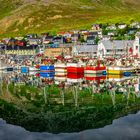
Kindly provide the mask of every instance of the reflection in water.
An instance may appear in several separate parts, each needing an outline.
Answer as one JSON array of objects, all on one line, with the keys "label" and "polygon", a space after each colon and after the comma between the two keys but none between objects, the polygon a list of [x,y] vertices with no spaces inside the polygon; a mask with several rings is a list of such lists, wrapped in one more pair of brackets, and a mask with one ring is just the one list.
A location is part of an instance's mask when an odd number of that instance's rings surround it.
[{"label": "reflection in water", "polygon": [[82,140],[106,140],[125,140],[123,139],[132,140],[139,140],[140,138],[140,133],[139,135],[140,129],[140,124],[138,123],[140,119],[140,113],[138,113],[134,115],[129,115],[125,117],[115,120],[114,120],[112,124],[107,126],[103,128],[90,130],[82,131],[84,132],[65,134],[57,134],[57,135],[49,133],[38,133],[26,131],[26,130],[20,127],[7,124],[2,120],[0,120],[0,139],[3,140],[47,140]]},{"label": "reflection in water", "polygon": [[105,75],[77,74],[71,74],[60,76],[56,75],[51,72],[47,73],[42,72],[38,73],[34,72],[30,73],[22,73],[15,71],[8,73],[2,73],[1,76],[0,91],[1,89],[0,100],[0,105],[3,104],[3,108],[0,109],[3,112],[0,117],[13,124],[17,124],[22,126],[29,130],[34,131],[45,131],[57,133],[62,132],[71,132],[80,131],[93,128],[98,128],[111,123],[112,120],[122,115],[125,115],[131,112],[138,110],[140,101],[138,97],[140,94],[139,77],[135,76],[130,77],[126,77],[114,75],[104,76]]}]

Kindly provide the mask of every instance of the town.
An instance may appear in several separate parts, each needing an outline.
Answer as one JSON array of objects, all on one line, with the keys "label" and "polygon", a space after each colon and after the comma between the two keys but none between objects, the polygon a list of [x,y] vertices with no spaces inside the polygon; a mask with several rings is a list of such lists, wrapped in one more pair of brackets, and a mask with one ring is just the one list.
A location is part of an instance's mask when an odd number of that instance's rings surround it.
[{"label": "town", "polygon": [[40,34],[29,34],[22,36],[1,39],[0,46],[0,103],[3,107],[0,108],[0,112],[4,112],[1,117],[5,120],[15,125],[19,125],[30,131],[45,131],[53,133],[72,132],[79,132],[88,129],[98,128],[107,125],[116,118],[120,117],[129,113],[139,110],[140,96],[140,79],[139,75],[140,69],[140,22],[133,22],[129,25],[124,23],[112,24],[93,24],[89,30],[77,30],[62,32],[58,32],[55,36],[47,32]]},{"label": "town", "polygon": [[5,38],[1,40],[0,46],[2,55],[3,54],[12,55],[33,55],[37,54],[39,55],[44,54],[44,56],[51,57],[55,57],[63,54],[65,56],[84,56],[93,57],[114,56],[131,55],[138,55],[139,52],[136,52],[139,50],[140,24],[139,22],[133,22],[129,25],[125,24],[94,24],[92,25],[90,30],[76,30],[64,32],[59,32],[55,34],[57,35],[52,35],[48,33],[42,33],[41,35],[33,34],[28,34],[22,37],[9,38]]},{"label": "town", "polygon": [[[122,65],[127,66],[131,66],[128,71],[134,72],[139,71],[139,58],[140,42],[139,44],[140,36],[140,23],[132,21],[130,25],[124,23],[110,24],[93,24],[90,30],[76,30],[64,32],[58,32],[55,36],[48,33],[43,33],[39,35],[37,34],[28,34],[22,37],[8,38],[2,38],[0,45],[2,57],[8,57],[7,61],[9,65],[16,67],[20,65],[28,65],[32,66],[39,67],[38,65],[43,64],[48,65],[44,63],[46,59],[56,60],[54,63],[59,60],[59,62],[63,63],[72,62],[77,62],[82,61],[86,65],[92,65],[97,66],[99,63],[98,59],[102,60],[102,64],[106,66],[118,66]],[[132,63],[123,60],[122,58],[133,59]],[[30,58],[26,63],[24,58]],[[112,68],[108,68],[110,72],[112,73]],[[107,61],[110,59],[115,59],[112,61]],[[113,73],[117,71],[114,70]],[[119,72],[125,70],[120,70]]]}]

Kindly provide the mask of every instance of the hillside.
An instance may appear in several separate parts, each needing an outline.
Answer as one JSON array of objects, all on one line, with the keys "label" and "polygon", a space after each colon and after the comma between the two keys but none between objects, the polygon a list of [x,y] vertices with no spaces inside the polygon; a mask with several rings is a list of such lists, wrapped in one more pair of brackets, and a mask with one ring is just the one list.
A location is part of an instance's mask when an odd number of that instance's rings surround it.
[{"label": "hillside", "polygon": [[3,36],[10,36],[18,34],[18,35],[28,33],[32,33],[36,32],[38,33],[48,31],[54,32],[58,31],[81,28],[86,28],[90,27],[91,24],[95,22],[99,23],[103,22],[114,22],[112,23],[121,22],[128,22],[132,20],[136,20],[140,21],[140,0],[1,0],[0,3],[1,7],[0,12],[0,35]]}]

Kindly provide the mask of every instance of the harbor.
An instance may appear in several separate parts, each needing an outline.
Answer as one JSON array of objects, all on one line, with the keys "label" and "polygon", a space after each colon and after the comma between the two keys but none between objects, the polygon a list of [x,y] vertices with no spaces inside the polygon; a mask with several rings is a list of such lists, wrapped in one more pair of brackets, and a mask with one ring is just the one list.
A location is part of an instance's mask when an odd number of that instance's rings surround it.
[{"label": "harbor", "polygon": [[93,27],[100,27],[97,25],[93,25],[92,30],[88,31],[68,32],[57,36],[46,34],[37,35],[31,34],[21,38],[16,38],[2,39],[0,43],[1,50],[0,51],[0,97],[0,117],[8,123],[8,124],[21,126],[28,131],[35,132],[44,132],[53,133],[54,135],[64,133],[80,133],[83,131],[93,129],[98,129],[108,125],[111,125],[114,120],[127,115],[137,113],[140,109],[140,59],[140,34],[139,30],[133,34],[133,38],[121,40],[114,39],[111,35],[109,40],[103,36],[102,31],[103,27],[98,29]]},{"label": "harbor", "polygon": [[[70,132],[77,132],[82,131],[86,129],[90,129],[97,128],[110,124],[110,121],[114,119],[125,115],[129,113],[133,113],[139,109],[140,95],[140,78],[138,72],[126,71],[124,72],[129,72],[128,76],[123,73],[118,73],[113,74],[107,73],[105,65],[101,65],[96,67],[91,65],[86,66],[83,62],[77,63],[70,62],[66,63],[60,63],[60,61],[55,63],[51,61],[47,61],[46,66],[42,60],[42,65],[39,63],[30,66],[38,69],[36,70],[29,70],[30,65],[21,65],[21,69],[6,70],[2,70],[0,76],[1,81],[0,84],[0,104],[3,104],[3,108],[0,109],[2,113],[1,116],[4,119],[9,123],[19,125],[31,131],[45,131],[53,133]],[[5,64],[6,68],[9,68],[10,65]],[[61,127],[60,123],[66,124]],[[107,110],[111,114],[106,114]],[[80,123],[84,120],[84,124]],[[82,115],[84,117],[79,117]],[[9,116],[7,119],[7,115]]]}]

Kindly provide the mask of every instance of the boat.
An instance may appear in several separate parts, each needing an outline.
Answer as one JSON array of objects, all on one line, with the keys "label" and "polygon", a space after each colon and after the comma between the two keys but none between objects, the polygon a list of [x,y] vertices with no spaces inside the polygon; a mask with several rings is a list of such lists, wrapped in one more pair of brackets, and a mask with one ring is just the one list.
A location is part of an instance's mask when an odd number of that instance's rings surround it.
[{"label": "boat", "polygon": [[82,82],[84,77],[84,73],[77,73],[79,74],[75,73],[68,73],[67,76],[67,82],[73,83]]},{"label": "boat", "polygon": [[13,67],[6,67],[4,70],[8,72],[11,72],[15,70]]},{"label": "boat", "polygon": [[33,67],[29,66],[29,71],[37,71],[39,70],[35,67]]},{"label": "boat", "polygon": [[20,68],[22,74],[23,73],[28,73],[29,71],[29,67],[25,66],[23,66]]},{"label": "boat", "polygon": [[129,74],[133,73],[135,71],[134,67],[130,66],[132,67],[118,66],[108,66],[107,69],[107,74],[111,74],[115,75],[113,74],[118,75],[123,75],[127,72]]},{"label": "boat", "polygon": [[54,72],[55,69],[53,65],[40,65],[40,69],[39,67],[40,71],[50,72]]},{"label": "boat", "polygon": [[55,75],[54,79],[58,81],[66,81],[67,75],[67,69],[66,64],[62,63],[57,63],[54,65],[55,71]]},{"label": "boat", "polygon": [[6,70],[5,69],[6,67],[0,67],[0,71]]},{"label": "boat", "polygon": [[106,71],[106,67],[102,65],[98,66],[86,66],[84,72],[86,74],[101,74]]},{"label": "boat", "polygon": [[67,73],[67,68],[65,64],[63,63],[58,63],[54,65],[55,71],[55,75],[66,75]]},{"label": "boat", "polygon": [[21,66],[20,69],[21,73],[25,73],[38,71],[38,69],[34,67],[30,66]]},{"label": "boat", "polygon": [[118,59],[120,60],[115,60],[113,65],[112,66],[108,66],[107,69],[107,74],[112,74],[123,75],[128,76],[135,72],[135,68],[128,60],[124,60]]},{"label": "boat", "polygon": [[84,73],[84,68],[81,64],[77,63],[67,63],[67,72],[70,73]]},{"label": "boat", "polygon": [[106,66],[104,66],[101,62],[101,60],[96,60],[90,59],[88,62],[86,67],[85,68],[84,73],[87,74],[103,74],[101,73],[106,72]]}]

